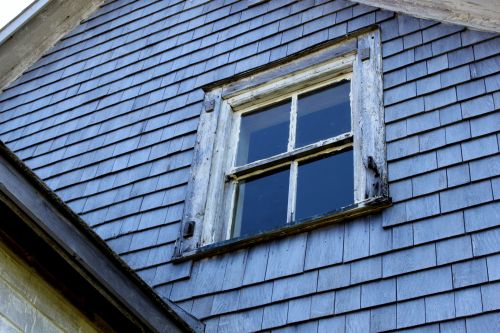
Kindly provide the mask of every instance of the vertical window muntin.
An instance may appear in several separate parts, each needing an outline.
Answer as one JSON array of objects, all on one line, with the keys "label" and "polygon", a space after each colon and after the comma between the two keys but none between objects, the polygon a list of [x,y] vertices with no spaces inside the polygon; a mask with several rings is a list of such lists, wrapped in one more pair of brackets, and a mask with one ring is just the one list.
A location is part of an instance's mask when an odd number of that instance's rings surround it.
[{"label": "vertical window muntin", "polygon": [[[352,91],[351,82],[352,73],[346,73],[322,82],[303,86],[273,98],[269,98],[262,102],[256,103],[234,112],[235,119],[233,130],[234,141],[231,143],[235,145],[234,151],[230,159],[230,170],[226,174],[226,178],[230,186],[229,197],[231,201],[231,207],[228,224],[227,239],[241,236],[234,233],[242,227],[238,225],[237,216],[242,212],[237,212],[239,191],[238,184],[243,181],[257,179],[263,174],[271,173],[277,169],[288,169],[290,177],[289,182],[287,212],[286,224],[282,222],[282,226],[300,221],[295,218],[296,213],[297,187],[299,165],[323,157],[332,156],[350,150],[354,150],[353,143],[352,113],[353,111],[350,102],[350,116],[351,122],[350,131],[307,144],[301,147],[296,147],[297,129],[298,100],[302,96],[332,87],[345,81],[349,83],[349,91]],[[237,163],[242,118],[249,114],[256,113],[263,109],[285,102],[290,99],[290,115],[287,151],[282,153],[241,165]],[[342,207],[332,207],[332,212],[337,209]],[[352,193],[352,203],[354,203],[354,193]],[[354,169],[354,165],[350,166]]]}]

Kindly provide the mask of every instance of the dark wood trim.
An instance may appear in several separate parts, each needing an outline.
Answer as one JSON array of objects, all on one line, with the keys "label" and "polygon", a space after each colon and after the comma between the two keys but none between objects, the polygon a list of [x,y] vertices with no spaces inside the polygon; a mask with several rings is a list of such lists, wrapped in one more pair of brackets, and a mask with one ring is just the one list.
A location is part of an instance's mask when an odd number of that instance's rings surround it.
[{"label": "dark wood trim", "polygon": [[350,220],[359,217],[375,213],[383,209],[392,205],[392,200],[388,197],[375,197],[359,203],[353,204],[325,214],[316,216],[284,226],[278,229],[264,232],[259,234],[248,237],[240,237],[227,240],[204,246],[191,251],[178,254],[173,257],[173,262],[183,262],[189,260],[197,260],[203,258],[231,252],[260,243],[281,238],[292,235],[309,231],[334,223]]}]

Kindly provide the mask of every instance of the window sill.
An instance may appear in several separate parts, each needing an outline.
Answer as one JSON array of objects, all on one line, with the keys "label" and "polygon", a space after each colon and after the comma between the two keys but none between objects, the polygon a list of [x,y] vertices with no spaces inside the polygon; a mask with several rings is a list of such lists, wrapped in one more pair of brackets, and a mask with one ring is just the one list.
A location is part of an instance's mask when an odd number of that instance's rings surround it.
[{"label": "window sill", "polygon": [[392,201],[390,197],[381,196],[372,198],[355,204],[350,205],[326,214],[317,216],[295,223],[284,226],[278,229],[263,232],[255,235],[235,238],[215,243],[200,247],[192,251],[188,251],[183,253],[174,253],[172,260],[175,263],[181,262],[194,259],[199,259],[212,256],[234,251],[256,244],[275,239],[312,230],[334,223],[348,220],[377,212],[392,205]]}]

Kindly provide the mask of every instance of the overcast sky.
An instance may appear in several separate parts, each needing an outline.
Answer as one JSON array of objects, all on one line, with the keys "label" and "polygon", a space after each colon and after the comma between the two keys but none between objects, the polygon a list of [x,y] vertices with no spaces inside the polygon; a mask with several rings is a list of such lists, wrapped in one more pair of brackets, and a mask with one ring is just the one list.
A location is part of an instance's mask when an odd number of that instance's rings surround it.
[{"label": "overcast sky", "polygon": [[35,0],[0,0],[0,29],[2,28],[9,22],[14,18],[25,8]]}]

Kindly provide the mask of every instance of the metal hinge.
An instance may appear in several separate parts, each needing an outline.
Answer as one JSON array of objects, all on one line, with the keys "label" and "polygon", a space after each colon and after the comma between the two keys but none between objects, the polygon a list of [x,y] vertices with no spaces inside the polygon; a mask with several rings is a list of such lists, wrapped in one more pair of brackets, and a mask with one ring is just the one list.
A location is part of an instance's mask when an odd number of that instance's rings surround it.
[{"label": "metal hinge", "polygon": [[207,100],[209,101],[205,101],[203,105],[204,111],[208,113],[214,111],[215,107],[215,100]]},{"label": "metal hinge", "polygon": [[185,223],[183,227],[183,238],[189,238],[193,236],[194,234],[195,221],[189,221]]}]

